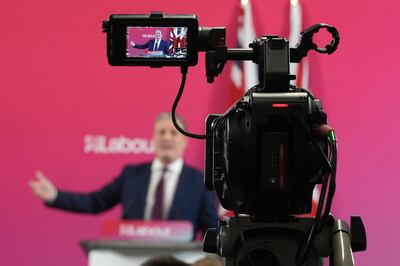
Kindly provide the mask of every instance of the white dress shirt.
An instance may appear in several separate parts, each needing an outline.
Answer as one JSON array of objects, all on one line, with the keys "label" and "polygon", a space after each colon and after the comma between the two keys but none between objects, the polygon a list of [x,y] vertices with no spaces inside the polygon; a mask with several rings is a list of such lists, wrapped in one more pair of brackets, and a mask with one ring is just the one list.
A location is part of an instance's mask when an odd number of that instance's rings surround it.
[{"label": "white dress shirt", "polygon": [[168,168],[167,169],[164,175],[164,181],[163,204],[163,219],[167,219],[174,197],[179,177],[182,170],[183,164],[183,159],[178,159],[168,165],[164,166],[160,160],[156,158],[153,161],[151,167],[151,173],[149,186],[148,188],[146,202],[144,218],[146,220],[151,220],[152,209],[155,201],[155,194],[156,188],[160,180],[162,173],[164,167]]}]

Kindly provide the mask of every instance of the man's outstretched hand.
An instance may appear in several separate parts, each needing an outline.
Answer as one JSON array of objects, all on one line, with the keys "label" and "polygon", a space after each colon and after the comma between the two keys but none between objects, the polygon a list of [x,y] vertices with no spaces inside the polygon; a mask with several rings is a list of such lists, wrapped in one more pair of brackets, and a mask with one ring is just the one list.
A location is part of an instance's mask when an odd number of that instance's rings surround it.
[{"label": "man's outstretched hand", "polygon": [[40,199],[47,202],[51,202],[55,200],[57,196],[57,190],[56,188],[50,180],[40,171],[36,171],[35,174],[36,179],[32,180],[29,181],[29,185],[32,189],[34,194]]}]

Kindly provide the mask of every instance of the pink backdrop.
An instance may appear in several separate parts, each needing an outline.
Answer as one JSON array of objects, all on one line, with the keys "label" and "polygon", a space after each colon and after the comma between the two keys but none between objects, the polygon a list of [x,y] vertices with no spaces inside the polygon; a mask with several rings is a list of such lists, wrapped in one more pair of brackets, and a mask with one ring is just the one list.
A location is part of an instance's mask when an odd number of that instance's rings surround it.
[{"label": "pink backdrop", "polygon": [[[118,208],[98,216],[78,215],[46,209],[32,194],[27,184],[36,169],[40,169],[59,186],[66,189],[86,191],[99,187],[117,174],[125,163],[150,159],[152,122],[157,113],[162,110],[169,110],[180,83],[179,69],[171,68],[160,69],[111,67],[106,64],[105,35],[101,30],[101,22],[113,13],[147,13],[153,10],[162,10],[169,13],[197,13],[202,26],[227,26],[229,47],[235,47],[237,1],[227,0],[180,1],[176,2],[150,0],[145,2],[116,0],[112,1],[35,1],[17,0],[2,2],[0,57],[0,109],[1,173],[0,265],[85,265],[86,259],[78,244],[79,240],[99,237],[101,222],[121,216]],[[350,214],[362,215],[368,234],[368,251],[355,256],[358,265],[399,265],[398,248],[400,215],[398,210],[400,175],[395,159],[398,151],[397,134],[400,128],[398,120],[399,76],[397,64],[400,58],[397,46],[400,40],[397,33],[399,2],[394,0],[382,1],[338,0],[333,2],[310,0],[303,2],[306,27],[318,22],[325,22],[336,26],[342,36],[338,51],[331,56],[310,54],[312,76],[311,88],[322,101],[339,139],[338,187],[334,203],[335,216],[348,219]],[[198,67],[190,68],[185,92],[179,110],[188,121],[190,130],[201,134],[204,129],[204,119],[208,113],[221,113],[225,108],[225,95],[229,78],[228,68],[212,87],[205,82],[204,56],[200,55]],[[257,34],[263,33],[288,35],[288,1],[274,1],[252,0]],[[203,165],[203,141],[191,140],[186,160],[199,168]],[[86,146],[89,137],[106,140],[106,152],[99,152]],[[125,138],[135,147],[127,150],[110,148],[107,143]]]}]

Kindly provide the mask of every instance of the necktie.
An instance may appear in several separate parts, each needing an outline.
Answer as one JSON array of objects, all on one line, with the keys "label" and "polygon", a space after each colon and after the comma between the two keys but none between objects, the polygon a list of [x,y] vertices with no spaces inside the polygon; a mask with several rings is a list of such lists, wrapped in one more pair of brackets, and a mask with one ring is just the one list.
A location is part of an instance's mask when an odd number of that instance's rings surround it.
[{"label": "necktie", "polygon": [[163,206],[164,178],[167,169],[165,166],[162,171],[161,176],[156,188],[154,195],[154,202],[152,210],[152,217],[151,215],[152,220],[162,220],[163,216]]},{"label": "necktie", "polygon": [[157,45],[157,39],[155,39],[153,49],[153,51],[156,51]]},{"label": "necktie", "polygon": [[153,50],[156,51],[158,50],[159,45],[159,41],[157,38],[154,43],[154,45]]}]

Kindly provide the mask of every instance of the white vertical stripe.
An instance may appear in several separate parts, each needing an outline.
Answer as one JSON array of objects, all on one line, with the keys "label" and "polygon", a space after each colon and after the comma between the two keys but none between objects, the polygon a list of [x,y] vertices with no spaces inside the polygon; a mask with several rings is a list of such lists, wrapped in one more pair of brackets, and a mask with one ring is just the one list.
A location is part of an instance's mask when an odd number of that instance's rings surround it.
[{"label": "white vertical stripe", "polygon": [[309,65],[308,58],[304,57],[302,61],[303,61],[303,65],[302,82],[301,87],[306,89],[310,90],[309,77],[310,72],[309,71]]},{"label": "white vertical stripe", "polygon": [[[292,0],[290,6],[290,30],[289,41],[290,47],[294,47],[298,43],[302,26],[302,15],[300,3],[298,1],[294,1]],[[298,68],[298,64],[296,63],[290,63],[290,73],[293,74],[297,75]],[[292,80],[290,84],[295,85],[296,84],[296,80]]]},{"label": "white vertical stripe", "polygon": [[294,47],[299,40],[300,33],[302,29],[302,12],[301,7],[299,2],[293,3],[293,1],[291,1],[290,10],[290,34],[289,38],[290,46]]},{"label": "white vertical stripe", "polygon": [[230,75],[231,73],[231,79],[235,86],[235,88],[240,89],[242,88],[242,73],[240,69],[237,64],[232,64],[231,70]]},{"label": "white vertical stripe", "polygon": [[[255,32],[253,22],[253,17],[252,13],[250,0],[242,1],[241,0],[241,4],[244,11],[243,24],[243,29],[240,34],[239,39],[244,48],[248,48],[248,45],[254,41],[255,37]],[[258,66],[251,61],[244,61],[244,82],[245,82],[244,86],[245,90],[249,89],[253,86],[259,83],[258,76]]]}]

